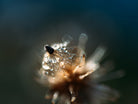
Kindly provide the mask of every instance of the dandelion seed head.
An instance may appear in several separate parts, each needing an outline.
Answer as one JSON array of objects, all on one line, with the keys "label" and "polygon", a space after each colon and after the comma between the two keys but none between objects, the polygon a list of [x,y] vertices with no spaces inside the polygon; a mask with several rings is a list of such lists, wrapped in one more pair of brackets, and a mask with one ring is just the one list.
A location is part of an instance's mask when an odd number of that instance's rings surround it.
[{"label": "dandelion seed head", "polygon": [[[91,95],[91,90],[93,91],[92,96],[92,101],[90,97],[89,101],[90,102],[94,102],[96,104],[102,104],[103,100],[107,100],[111,97],[108,93],[110,92],[113,97],[111,98],[115,98],[118,97],[118,96],[114,90],[113,92],[110,88],[103,86],[102,86],[97,83],[95,83],[96,77],[91,77],[93,76],[97,76],[92,74],[95,74],[99,69],[100,71],[100,62],[102,59],[106,51],[107,50],[103,47],[98,47],[94,53],[86,60],[85,47],[86,42],[88,38],[86,34],[82,33],[80,36],[79,40],[79,44],[75,46],[71,46],[69,45],[70,41],[72,38],[66,36],[66,39],[61,43],[57,43],[50,45],[46,45],[44,49],[45,49],[45,52],[42,61],[42,67],[39,72],[45,85],[47,85],[52,95],[51,100],[52,98],[52,104],[56,104],[57,99],[61,99],[58,101],[61,102],[65,101],[69,104],[82,104],[87,102],[86,98],[85,100],[81,99],[81,95],[82,91],[84,95],[87,91],[89,88],[90,90],[88,94]],[[67,37],[68,38],[70,39],[68,41]]]}]

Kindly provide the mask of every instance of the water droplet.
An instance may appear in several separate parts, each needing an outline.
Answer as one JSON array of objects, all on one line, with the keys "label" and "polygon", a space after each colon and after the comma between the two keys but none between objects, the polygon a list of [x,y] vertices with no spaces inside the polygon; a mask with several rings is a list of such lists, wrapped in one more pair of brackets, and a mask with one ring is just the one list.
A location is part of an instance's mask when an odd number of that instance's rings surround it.
[{"label": "water droplet", "polygon": [[50,73],[46,71],[45,74],[49,75],[48,74]]},{"label": "water droplet", "polygon": [[55,69],[50,69],[50,71],[53,71]]},{"label": "water droplet", "polygon": [[66,50],[63,52],[67,53],[69,51]]},{"label": "water droplet", "polygon": [[51,68],[47,65],[42,65],[43,69],[48,70]]}]

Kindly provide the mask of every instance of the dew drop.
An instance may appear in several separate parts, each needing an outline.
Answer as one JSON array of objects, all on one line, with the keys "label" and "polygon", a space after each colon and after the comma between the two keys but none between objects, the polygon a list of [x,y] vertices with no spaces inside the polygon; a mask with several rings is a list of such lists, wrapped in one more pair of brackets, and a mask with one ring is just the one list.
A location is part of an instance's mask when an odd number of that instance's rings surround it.
[{"label": "dew drop", "polygon": [[47,65],[42,65],[42,66],[45,70],[49,70],[51,68]]}]

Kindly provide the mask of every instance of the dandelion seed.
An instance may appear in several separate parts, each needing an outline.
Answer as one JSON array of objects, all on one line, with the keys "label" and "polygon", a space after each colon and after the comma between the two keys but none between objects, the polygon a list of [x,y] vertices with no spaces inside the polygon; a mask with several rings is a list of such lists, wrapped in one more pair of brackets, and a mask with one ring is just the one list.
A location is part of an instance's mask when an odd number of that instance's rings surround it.
[{"label": "dandelion seed", "polygon": [[[86,34],[85,35],[84,33],[80,35],[79,42],[78,46],[71,46],[67,45],[71,42],[72,38],[69,36],[64,37],[63,42],[64,43],[56,43],[50,46],[46,45],[44,49],[46,50],[42,62],[42,67],[39,72],[41,77],[42,75],[46,77],[41,78],[43,84],[48,85],[50,91],[52,96],[51,99],[51,104],[55,104],[58,100],[59,104],[82,104],[86,103],[101,104],[107,101],[111,101],[119,97],[119,94],[115,91],[114,91],[107,87],[99,84],[100,83],[96,83],[96,78],[99,78],[101,74],[96,75],[99,69],[100,71],[100,66],[99,62],[103,57],[106,51],[107,50],[103,47],[98,47],[94,53],[95,54],[91,55],[85,62],[85,45],[88,38]],[[46,96],[46,100],[47,99],[51,98],[48,96]],[[46,71],[45,73],[43,72]]]}]

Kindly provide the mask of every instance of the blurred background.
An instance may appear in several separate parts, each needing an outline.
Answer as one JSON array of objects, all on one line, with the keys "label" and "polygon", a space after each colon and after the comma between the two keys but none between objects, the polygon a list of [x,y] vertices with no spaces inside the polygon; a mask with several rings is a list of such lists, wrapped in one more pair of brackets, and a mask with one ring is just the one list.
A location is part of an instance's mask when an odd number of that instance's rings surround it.
[{"label": "blurred background", "polygon": [[44,96],[46,92],[46,89],[35,81],[35,75],[37,71],[41,66],[41,60],[43,52],[43,45],[61,41],[62,36],[67,34],[71,35],[76,43],[80,33],[85,33],[89,36],[86,48],[86,52],[88,57],[94,50],[98,45],[102,45],[108,47],[108,54],[107,59],[112,60],[115,64],[115,70],[123,69],[125,71],[126,75],[122,78],[109,81],[106,84],[119,91],[121,95],[120,99],[112,104],[138,104],[138,80],[138,68],[137,66],[138,58],[138,1],[136,0],[72,0],[11,0],[0,0],[0,48],[1,46],[0,55],[0,93],[0,98],[1,104],[47,104],[46,100],[44,100]]}]

